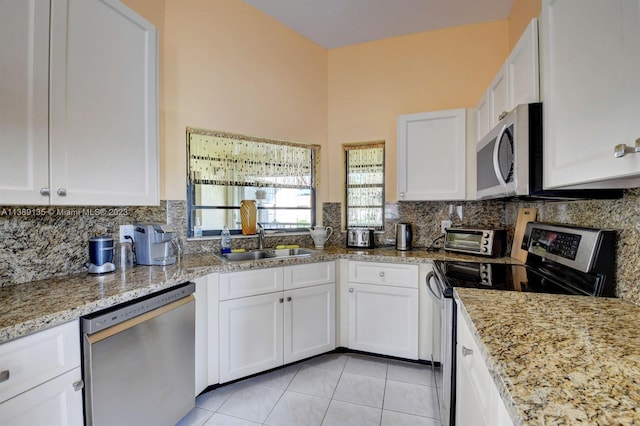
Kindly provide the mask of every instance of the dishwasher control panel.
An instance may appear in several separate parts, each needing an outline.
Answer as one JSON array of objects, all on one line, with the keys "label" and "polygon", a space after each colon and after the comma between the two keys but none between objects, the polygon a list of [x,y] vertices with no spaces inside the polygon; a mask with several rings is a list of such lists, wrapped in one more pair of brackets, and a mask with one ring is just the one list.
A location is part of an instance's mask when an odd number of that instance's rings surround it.
[{"label": "dishwasher control panel", "polygon": [[135,317],[145,314],[181,299],[187,297],[195,291],[195,284],[192,282],[187,282],[175,287],[159,292],[103,310],[81,317],[81,323],[82,333],[90,335],[121,323]]}]

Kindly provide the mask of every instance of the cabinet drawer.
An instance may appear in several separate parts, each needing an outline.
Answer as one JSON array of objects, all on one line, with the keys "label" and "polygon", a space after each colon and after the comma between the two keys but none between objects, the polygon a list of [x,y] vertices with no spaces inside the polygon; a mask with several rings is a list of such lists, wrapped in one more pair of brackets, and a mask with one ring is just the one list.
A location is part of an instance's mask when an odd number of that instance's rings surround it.
[{"label": "cabinet drawer", "polygon": [[0,345],[0,374],[4,376],[8,375],[8,379],[0,383],[0,403],[8,399],[80,366],[80,347],[79,326],[77,320],[46,330]]},{"label": "cabinet drawer", "polygon": [[335,262],[326,262],[288,266],[284,267],[284,289],[286,290],[322,284],[326,284],[335,282]]},{"label": "cabinet drawer", "polygon": [[349,262],[349,282],[377,284],[395,286],[401,287],[418,288],[418,281],[419,269],[417,265],[385,263],[361,262]]},{"label": "cabinet drawer", "polygon": [[270,293],[278,291],[283,291],[283,268],[266,268],[247,271],[219,274],[219,300],[225,300],[256,295]]}]

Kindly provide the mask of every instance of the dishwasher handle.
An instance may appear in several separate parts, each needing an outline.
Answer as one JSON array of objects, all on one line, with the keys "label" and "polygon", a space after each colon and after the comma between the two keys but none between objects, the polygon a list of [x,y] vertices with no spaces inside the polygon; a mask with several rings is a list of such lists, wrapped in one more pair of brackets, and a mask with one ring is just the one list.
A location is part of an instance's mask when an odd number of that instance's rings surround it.
[{"label": "dishwasher handle", "polygon": [[90,335],[86,335],[86,338],[90,344],[94,344],[138,325],[187,304],[195,302],[195,298],[192,293],[188,296],[168,304],[162,306],[156,309],[135,317],[123,322]]}]

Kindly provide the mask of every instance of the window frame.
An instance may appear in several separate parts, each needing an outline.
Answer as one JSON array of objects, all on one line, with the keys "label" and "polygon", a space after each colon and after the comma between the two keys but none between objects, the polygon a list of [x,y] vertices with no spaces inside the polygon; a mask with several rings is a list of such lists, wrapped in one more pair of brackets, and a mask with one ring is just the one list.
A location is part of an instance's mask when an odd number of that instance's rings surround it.
[{"label": "window frame", "polygon": [[[310,191],[310,204],[309,208],[293,207],[258,207],[258,210],[309,210],[310,216],[310,226],[316,226],[317,200],[317,188],[319,164],[319,154],[320,146],[315,144],[309,144],[251,136],[226,132],[192,128],[186,127],[186,142],[187,204],[186,221],[188,238],[194,238],[194,227],[197,210],[240,210],[240,206],[206,205],[195,204],[196,198],[196,188],[197,184],[193,182],[190,163],[191,157],[191,134],[228,138],[246,142],[254,142],[285,146],[292,146],[310,150],[311,158],[310,188],[304,188]],[[302,228],[272,228],[280,233],[297,233],[309,230],[306,226]],[[222,229],[202,229],[202,237],[221,236]],[[242,229],[228,229],[232,235],[242,235]],[[211,184],[212,186],[236,188],[241,188],[241,185],[219,185]],[[270,186],[264,185],[265,188],[283,188],[278,186]]]},{"label": "window frame", "polygon": [[[374,229],[375,232],[384,232],[385,228],[385,210],[386,196],[385,192],[386,178],[386,145],[384,140],[377,141],[346,143],[342,145],[344,160],[344,228],[365,228]],[[382,148],[382,182],[379,184],[369,184],[368,187],[380,187],[382,199],[380,207],[381,219],[381,223],[375,226],[353,225],[349,223],[349,190],[351,186],[349,184],[349,158],[348,160],[349,151],[354,151],[360,149],[368,149],[372,148]],[[370,208],[378,208],[375,206],[367,206]]]}]

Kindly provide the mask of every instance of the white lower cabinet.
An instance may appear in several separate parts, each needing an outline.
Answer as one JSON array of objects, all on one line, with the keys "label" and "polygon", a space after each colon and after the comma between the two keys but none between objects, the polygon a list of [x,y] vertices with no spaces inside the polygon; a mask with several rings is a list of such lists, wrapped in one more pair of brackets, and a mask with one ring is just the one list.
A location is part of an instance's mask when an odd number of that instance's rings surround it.
[{"label": "white lower cabinet", "polygon": [[0,345],[0,411],[0,425],[83,425],[82,386],[80,364],[80,347],[79,326],[77,320],[18,339]]},{"label": "white lower cabinet", "polygon": [[196,283],[195,301],[195,395],[198,395],[210,385],[218,383],[218,355],[218,274],[215,273],[192,280]]},{"label": "white lower cabinet", "polygon": [[[323,262],[321,263],[220,274],[219,333],[219,382],[223,383],[273,368],[335,349],[335,262]],[[238,294],[266,293],[237,298],[232,286],[223,284],[230,282],[242,283]]]},{"label": "white lower cabinet", "polygon": [[273,368],[283,364],[283,293],[273,293],[264,295],[254,296],[220,302],[220,382],[222,383]]},{"label": "white lower cabinet", "polygon": [[513,424],[491,375],[459,307],[457,315],[456,376],[456,426],[509,426]]},{"label": "white lower cabinet", "polygon": [[386,264],[367,262],[349,262],[348,307],[348,347],[351,349],[418,360],[419,322],[418,265]]},{"label": "white lower cabinet", "polygon": [[284,364],[293,362],[335,349],[335,284],[324,284],[285,292],[284,317]]}]

